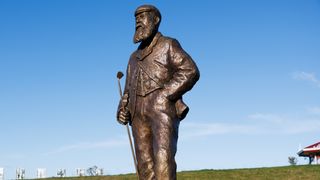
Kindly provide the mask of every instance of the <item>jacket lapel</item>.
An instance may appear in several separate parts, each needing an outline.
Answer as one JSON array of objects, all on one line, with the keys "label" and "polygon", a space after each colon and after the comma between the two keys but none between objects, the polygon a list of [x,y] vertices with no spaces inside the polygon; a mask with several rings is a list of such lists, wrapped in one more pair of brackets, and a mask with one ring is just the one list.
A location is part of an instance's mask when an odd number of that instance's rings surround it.
[{"label": "jacket lapel", "polygon": [[146,57],[152,53],[153,49],[154,48],[158,41],[158,40],[162,35],[159,31],[155,36],[150,44],[147,48],[140,50],[141,49],[137,50],[137,54],[136,56],[138,60],[142,60]]}]

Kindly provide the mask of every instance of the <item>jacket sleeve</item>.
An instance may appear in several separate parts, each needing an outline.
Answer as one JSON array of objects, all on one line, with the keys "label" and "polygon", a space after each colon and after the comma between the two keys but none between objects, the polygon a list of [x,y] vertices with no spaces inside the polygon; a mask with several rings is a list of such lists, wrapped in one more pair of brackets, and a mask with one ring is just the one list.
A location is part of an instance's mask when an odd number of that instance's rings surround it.
[{"label": "jacket sleeve", "polygon": [[124,90],[123,94],[128,94],[129,96],[130,83],[131,69],[131,64],[130,66],[131,57],[130,59],[127,67],[126,74],[126,78]]},{"label": "jacket sleeve", "polygon": [[[118,118],[119,114],[121,108],[127,108],[122,106],[124,105],[121,103],[124,101],[128,102],[126,104],[127,107],[128,105],[129,97],[130,95],[129,91],[130,87],[130,78],[131,70],[130,66],[131,68],[130,62],[131,58],[130,57],[129,62],[127,66],[126,75],[125,85],[123,93],[118,105],[117,116]],[[124,99],[125,98],[127,99]]]},{"label": "jacket sleeve", "polygon": [[177,40],[173,39],[170,43],[171,43],[169,51],[170,57],[170,61],[172,68],[171,70],[173,71],[172,77],[170,81],[164,84],[164,95],[170,100],[174,101],[182,97],[183,94],[192,89],[192,88],[199,79],[200,77],[200,73],[195,63],[192,59],[182,48]]}]

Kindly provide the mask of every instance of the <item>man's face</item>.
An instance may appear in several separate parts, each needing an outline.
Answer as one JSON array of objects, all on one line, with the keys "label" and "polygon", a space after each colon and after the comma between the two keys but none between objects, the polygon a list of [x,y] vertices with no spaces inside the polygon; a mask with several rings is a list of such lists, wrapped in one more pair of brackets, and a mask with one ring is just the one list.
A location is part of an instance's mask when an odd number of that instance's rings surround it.
[{"label": "man's face", "polygon": [[142,12],[138,14],[137,13],[135,20],[136,18],[136,27],[134,37],[134,43],[136,43],[141,42],[146,40],[152,35],[155,30],[155,19],[153,14],[149,12]]}]

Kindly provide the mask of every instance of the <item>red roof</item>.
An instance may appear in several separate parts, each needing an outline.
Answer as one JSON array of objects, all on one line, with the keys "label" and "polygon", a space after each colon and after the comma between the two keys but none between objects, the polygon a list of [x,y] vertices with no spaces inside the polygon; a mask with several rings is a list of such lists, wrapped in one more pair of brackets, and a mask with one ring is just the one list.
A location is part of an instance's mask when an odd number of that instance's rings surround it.
[{"label": "red roof", "polygon": [[320,148],[320,142],[316,143],[306,147],[307,148]]},{"label": "red roof", "polygon": [[297,153],[300,156],[307,156],[307,157],[311,156],[315,156],[315,155],[319,156],[320,154],[320,142],[318,142],[316,143],[311,145],[304,148]]}]

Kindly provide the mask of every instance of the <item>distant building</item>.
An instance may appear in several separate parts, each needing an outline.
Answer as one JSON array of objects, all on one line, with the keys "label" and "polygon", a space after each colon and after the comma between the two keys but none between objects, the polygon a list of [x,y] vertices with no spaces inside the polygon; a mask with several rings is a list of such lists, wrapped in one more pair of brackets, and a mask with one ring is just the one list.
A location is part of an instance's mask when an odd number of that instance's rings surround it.
[{"label": "distant building", "polygon": [[0,180],[4,180],[4,168],[0,168]]},{"label": "distant building", "polygon": [[46,178],[46,169],[44,168],[38,168],[37,171],[37,178]]},{"label": "distant building", "polygon": [[25,177],[25,169],[21,168],[17,168],[16,171],[16,179],[24,179]]},{"label": "distant building", "polygon": [[76,171],[77,176],[85,176],[86,174],[85,173],[85,169],[81,168],[77,168]]},{"label": "distant building", "polygon": [[98,176],[102,176],[104,174],[103,169],[104,168],[99,168],[98,170],[97,168],[96,175]]},{"label": "distant building", "polygon": [[318,160],[320,159],[320,142],[313,144],[302,149],[297,153],[300,157],[308,157],[309,159],[309,164],[312,164],[313,161],[315,164],[318,164]]}]

